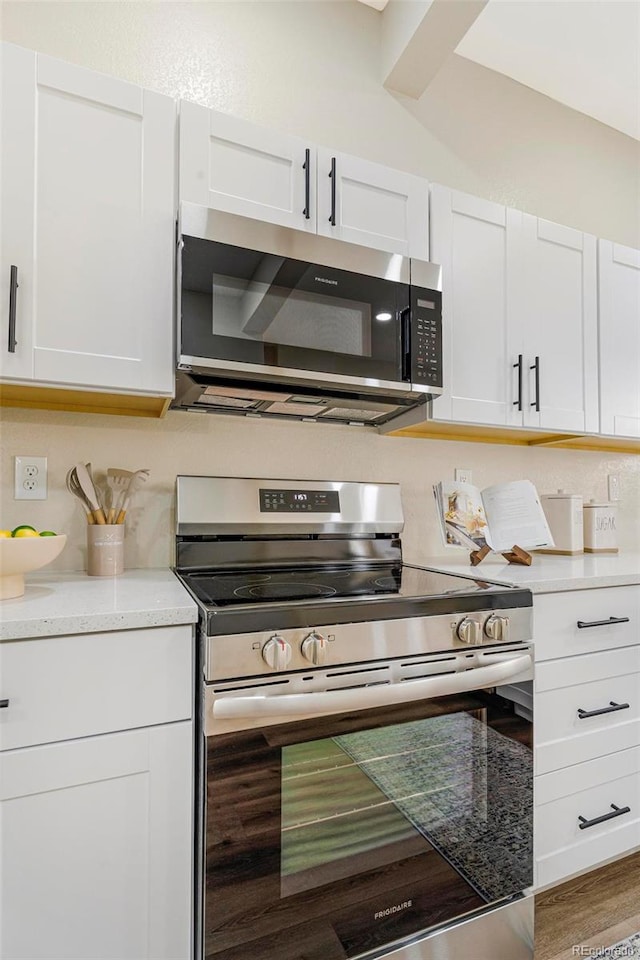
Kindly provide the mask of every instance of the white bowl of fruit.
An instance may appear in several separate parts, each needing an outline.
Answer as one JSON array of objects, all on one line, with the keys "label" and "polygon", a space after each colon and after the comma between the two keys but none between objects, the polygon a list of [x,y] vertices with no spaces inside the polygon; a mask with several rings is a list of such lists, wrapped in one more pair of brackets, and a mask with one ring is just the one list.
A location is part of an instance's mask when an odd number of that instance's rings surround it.
[{"label": "white bowl of fruit", "polygon": [[22,596],[25,591],[24,574],[40,568],[51,562],[60,554],[66,543],[67,535],[58,535],[52,531],[37,531],[29,525],[21,525],[10,531],[0,530],[0,600]]}]

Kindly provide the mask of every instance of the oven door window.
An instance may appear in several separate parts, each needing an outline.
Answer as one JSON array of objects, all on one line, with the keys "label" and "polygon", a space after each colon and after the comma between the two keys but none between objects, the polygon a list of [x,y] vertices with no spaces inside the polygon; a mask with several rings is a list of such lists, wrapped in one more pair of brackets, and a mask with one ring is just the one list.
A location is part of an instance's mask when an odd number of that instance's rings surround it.
[{"label": "oven door window", "polygon": [[532,783],[531,724],[488,693],[474,693],[359,714],[320,719],[213,737],[208,739],[208,839],[205,956],[210,960],[238,960],[250,949],[263,960],[299,960],[311,956],[330,960],[354,956],[406,938],[518,894],[532,884]]},{"label": "oven door window", "polygon": [[182,256],[182,354],[352,376],[398,381],[402,379],[401,314],[409,307],[409,289],[407,285],[214,242],[184,236]]}]

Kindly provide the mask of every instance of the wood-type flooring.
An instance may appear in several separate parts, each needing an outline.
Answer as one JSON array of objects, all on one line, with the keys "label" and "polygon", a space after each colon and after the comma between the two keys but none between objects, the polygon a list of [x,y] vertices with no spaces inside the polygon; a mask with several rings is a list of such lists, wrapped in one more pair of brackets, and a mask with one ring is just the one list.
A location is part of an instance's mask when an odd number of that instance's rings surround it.
[{"label": "wood-type flooring", "polygon": [[573,960],[576,956],[591,956],[588,950],[612,945],[640,930],[640,852],[632,855],[553,888],[536,896],[535,933],[535,960]]}]

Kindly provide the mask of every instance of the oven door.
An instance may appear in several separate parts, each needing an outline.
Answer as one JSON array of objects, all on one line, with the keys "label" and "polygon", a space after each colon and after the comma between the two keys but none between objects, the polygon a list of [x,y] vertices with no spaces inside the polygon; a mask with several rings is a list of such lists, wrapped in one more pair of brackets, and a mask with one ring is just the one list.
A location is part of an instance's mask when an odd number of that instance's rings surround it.
[{"label": "oven door", "polygon": [[185,204],[181,221],[179,362],[197,369],[202,367],[254,376],[277,375],[280,382],[287,376],[326,381],[335,376],[355,388],[364,385],[410,390],[411,373],[408,352],[410,294],[409,287],[410,261],[406,258],[335,241]]},{"label": "oven door", "polygon": [[[206,781],[203,957],[213,960],[339,960],[365,956],[412,960],[468,955],[477,960],[532,960],[532,913],[522,910],[523,892],[532,886],[532,724],[492,690],[476,686],[530,677],[530,657],[521,650],[463,673],[438,675],[437,659],[415,658],[415,677],[421,668],[428,676],[394,685],[371,686],[373,665],[344,669],[341,683],[347,688],[323,693],[286,693],[313,684],[312,674],[281,676],[261,688],[246,682],[205,688]],[[457,952],[456,944],[474,944],[474,953]],[[315,716],[305,716],[304,699]]]}]

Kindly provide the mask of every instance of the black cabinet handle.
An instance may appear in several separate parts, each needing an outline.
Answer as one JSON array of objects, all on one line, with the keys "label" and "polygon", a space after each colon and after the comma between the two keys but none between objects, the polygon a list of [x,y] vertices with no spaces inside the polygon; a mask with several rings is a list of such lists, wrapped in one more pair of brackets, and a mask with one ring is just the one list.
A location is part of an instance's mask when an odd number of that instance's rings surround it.
[{"label": "black cabinet handle", "polygon": [[518,368],[518,396],[517,400],[513,401],[513,405],[517,406],[518,411],[522,411],[522,401],[523,379],[523,355],[519,354],[517,363],[513,364],[513,369]]},{"label": "black cabinet handle", "polygon": [[611,808],[613,812],[605,814],[599,817],[589,820],[581,816],[578,817],[579,822],[579,829],[583,830],[631,812],[628,806],[621,808],[617,807],[615,804],[611,804]]},{"label": "black cabinet handle", "polygon": [[331,163],[331,168],[328,176],[331,178],[331,213],[328,221],[334,226],[336,225],[336,158],[332,156]]},{"label": "black cabinet handle", "polygon": [[535,371],[535,400],[529,405],[535,408],[536,412],[540,412],[540,357],[536,355],[534,363],[529,369]]},{"label": "black cabinet handle", "polygon": [[16,329],[16,321],[18,280],[18,267],[15,265],[11,265],[10,270],[9,314],[8,339],[8,352],[15,353],[15,349],[17,343],[15,335]]},{"label": "black cabinet handle", "polygon": [[577,621],[577,627],[581,629],[616,624],[625,623],[629,622],[629,617],[611,617],[607,619],[589,622],[585,622],[580,620]]},{"label": "black cabinet handle", "polygon": [[6,708],[8,707],[10,702],[9,699],[3,699],[1,700],[0,701],[0,708]]},{"label": "black cabinet handle", "polygon": [[630,708],[630,703],[619,704],[613,701],[610,701],[609,706],[591,711],[586,711],[581,708],[578,709],[577,714],[579,719],[583,719],[593,717]]},{"label": "black cabinet handle", "polygon": [[303,168],[305,172],[305,206],[303,212],[305,219],[310,219],[310,150],[308,147],[305,151],[305,161],[303,165]]}]

